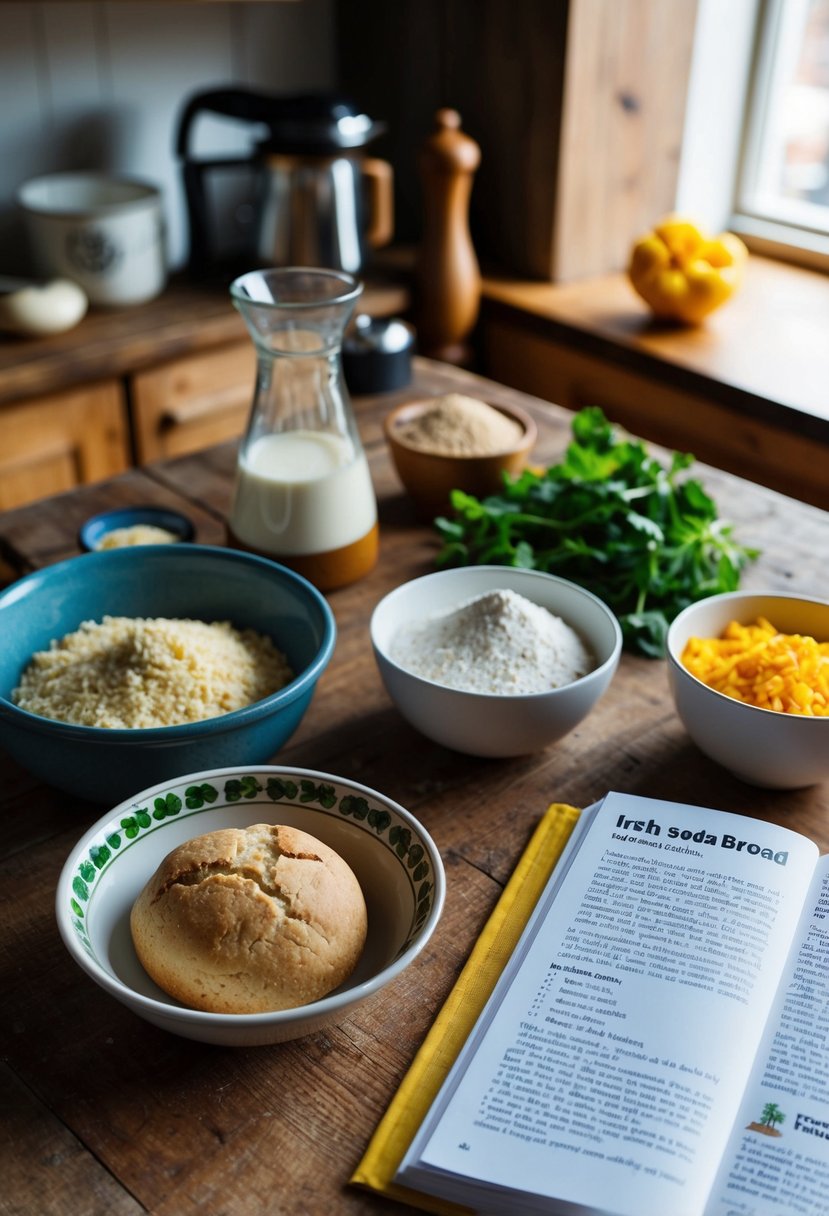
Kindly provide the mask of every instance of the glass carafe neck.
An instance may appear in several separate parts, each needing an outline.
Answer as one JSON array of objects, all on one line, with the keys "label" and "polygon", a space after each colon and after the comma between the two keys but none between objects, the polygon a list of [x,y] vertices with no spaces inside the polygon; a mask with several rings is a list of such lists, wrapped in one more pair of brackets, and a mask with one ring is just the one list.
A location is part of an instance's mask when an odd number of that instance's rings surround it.
[{"label": "glass carafe neck", "polygon": [[260,355],[309,357],[339,353],[345,328],[353,313],[362,285],[345,272],[300,268],[251,271],[235,280],[230,289],[232,301],[242,316]]},{"label": "glass carafe neck", "polygon": [[354,449],[358,443],[356,428],[343,376],[339,354],[337,350],[322,354],[292,353],[259,353],[254,403],[243,445],[245,449],[262,435],[290,430],[317,431],[336,434],[348,439]]},{"label": "glass carafe neck", "polygon": [[243,447],[243,453],[262,436],[290,431],[318,432],[343,437],[353,456],[359,451],[359,440],[342,371],[340,352],[344,328],[352,313],[362,287],[349,275],[336,271],[296,268],[253,271],[234,281],[231,287],[232,300],[244,319],[256,346],[258,364],[255,395]]}]

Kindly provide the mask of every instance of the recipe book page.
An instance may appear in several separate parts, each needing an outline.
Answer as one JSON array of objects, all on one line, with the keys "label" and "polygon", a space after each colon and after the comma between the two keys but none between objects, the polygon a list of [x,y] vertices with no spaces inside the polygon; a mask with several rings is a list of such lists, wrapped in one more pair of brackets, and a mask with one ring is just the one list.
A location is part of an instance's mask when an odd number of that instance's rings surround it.
[{"label": "recipe book page", "polygon": [[[483,1183],[490,1211],[533,1210],[531,1196],[554,1197],[581,1209],[610,1210],[630,1216],[701,1213],[734,1120],[817,861],[817,846],[790,830],[728,813],[611,793],[597,809],[584,816],[497,988],[400,1167],[397,1182],[469,1203],[468,1177]],[[521,1208],[505,1192],[521,1194]]]},{"label": "recipe book page", "polygon": [[707,1210],[708,1216],[751,1216],[758,1211],[795,1216],[826,1212],[829,1192],[829,856],[819,862],[791,955],[740,1107],[714,1194]]}]

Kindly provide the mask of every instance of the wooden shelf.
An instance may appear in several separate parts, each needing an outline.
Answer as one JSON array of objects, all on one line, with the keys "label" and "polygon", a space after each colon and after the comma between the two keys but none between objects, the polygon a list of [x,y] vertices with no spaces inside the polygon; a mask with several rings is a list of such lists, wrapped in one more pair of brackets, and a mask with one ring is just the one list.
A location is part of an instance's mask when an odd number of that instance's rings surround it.
[{"label": "wooden shelf", "polygon": [[[75,329],[53,337],[33,339],[0,337],[0,405],[109,378],[122,377],[179,358],[248,339],[243,321],[232,305],[226,285],[201,286],[177,279],[156,299],[143,305],[113,310],[93,309]],[[398,315],[409,308],[410,292],[401,279],[392,276],[368,278],[358,308],[375,316]]]},{"label": "wooden shelf", "polygon": [[826,374],[826,334],[829,327],[829,293],[826,276],[753,256],[741,292],[699,328],[684,328],[655,323],[622,273],[563,285],[523,282],[491,275],[485,279],[479,341],[485,373],[503,382],[575,411],[587,405],[601,406],[609,418],[644,438],[696,455],[697,459],[829,510],[829,379]]},{"label": "wooden shelf", "polygon": [[698,328],[682,328],[656,323],[622,273],[565,284],[534,283],[488,274],[483,285],[484,319],[520,324],[527,332],[569,345],[573,349],[674,388],[706,397],[729,408],[829,443],[829,380],[826,357],[829,322],[829,282],[826,275],[752,255],[741,291]]},{"label": "wooden shelf", "polygon": [[[203,286],[175,280],[161,296],[144,306],[91,311],[74,330],[49,338],[0,340],[0,507],[7,508],[121,472],[124,468],[194,451],[241,435],[249,414],[256,371],[255,348],[224,284]],[[358,309],[375,316],[400,315],[409,308],[409,292],[399,277],[367,278]]]}]

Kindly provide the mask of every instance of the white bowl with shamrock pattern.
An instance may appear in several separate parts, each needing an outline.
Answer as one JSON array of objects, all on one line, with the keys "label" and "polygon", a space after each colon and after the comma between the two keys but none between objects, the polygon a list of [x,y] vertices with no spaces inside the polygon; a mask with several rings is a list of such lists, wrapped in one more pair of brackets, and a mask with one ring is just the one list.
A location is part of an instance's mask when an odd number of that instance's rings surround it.
[{"label": "white bowl with shamrock pattern", "polygon": [[[150,1023],[183,1037],[226,1046],[252,1046],[292,1040],[344,1019],[351,1010],[397,978],[418,956],[437,926],[444,904],[445,876],[440,854],[427,831],[402,806],[370,788],[323,772],[279,766],[212,769],[155,786],[120,804],[91,827],[68,855],[57,885],[56,914],[61,937],[75,961],[96,984]],[[184,841],[220,828],[249,826],[256,823],[286,824],[304,830],[335,849],[350,865],[362,887],[368,911],[368,933],[364,951],[353,973],[338,989],[314,1003],[292,1009],[258,1014],[213,1014],[187,1008],[162,991],[143,969],[133,947],[128,918],[134,901],[165,856]]]}]

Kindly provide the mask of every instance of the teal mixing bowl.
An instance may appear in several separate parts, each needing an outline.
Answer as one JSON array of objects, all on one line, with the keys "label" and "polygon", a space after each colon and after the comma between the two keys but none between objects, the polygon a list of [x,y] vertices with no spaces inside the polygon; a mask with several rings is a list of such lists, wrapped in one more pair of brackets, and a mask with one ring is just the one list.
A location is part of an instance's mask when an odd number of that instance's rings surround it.
[{"label": "teal mixing bowl", "polygon": [[[267,763],[288,740],[301,721],[334,650],[336,630],[333,614],[325,598],[306,580],[275,562],[231,549],[182,543],[109,550],[87,554],[49,566],[17,581],[0,593],[0,743],[20,765],[50,785],[94,802],[117,802],[151,784],[210,767]],[[249,628],[269,636],[286,657],[296,677],[281,690],[245,708],[195,723],[147,729],[107,729],[69,724],[33,714],[16,706],[10,698],[33,654],[78,628],[84,620],[100,621],[104,615],[228,621],[239,630]]]}]

